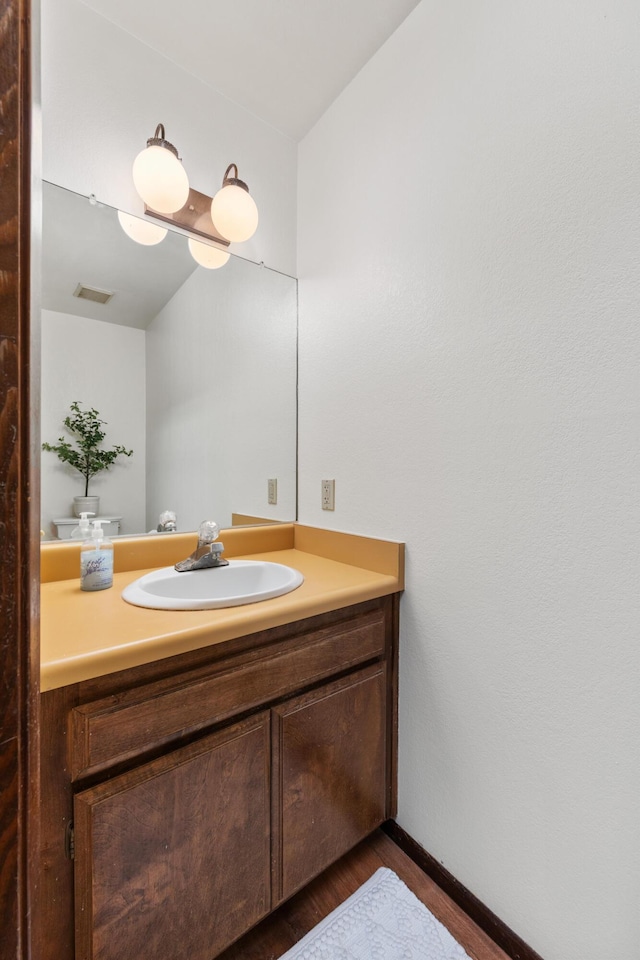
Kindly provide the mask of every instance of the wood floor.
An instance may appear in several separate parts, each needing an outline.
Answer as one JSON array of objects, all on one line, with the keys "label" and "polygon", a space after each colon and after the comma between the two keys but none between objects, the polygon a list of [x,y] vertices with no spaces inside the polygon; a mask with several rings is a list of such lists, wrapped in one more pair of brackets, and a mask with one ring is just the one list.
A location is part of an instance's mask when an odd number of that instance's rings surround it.
[{"label": "wood floor", "polygon": [[221,955],[219,960],[276,960],[350,895],[381,866],[386,866],[393,870],[438,919],[444,924],[473,960],[509,960],[508,956],[384,833],[378,830],[336,864]]}]

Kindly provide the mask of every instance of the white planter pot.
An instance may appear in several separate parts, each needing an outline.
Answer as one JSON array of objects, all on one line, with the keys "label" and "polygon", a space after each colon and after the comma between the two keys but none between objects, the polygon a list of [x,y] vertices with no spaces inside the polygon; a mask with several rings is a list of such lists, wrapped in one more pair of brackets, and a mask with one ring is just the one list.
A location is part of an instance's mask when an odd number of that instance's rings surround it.
[{"label": "white planter pot", "polygon": [[81,512],[89,512],[93,514],[95,519],[99,513],[99,504],[100,498],[97,496],[87,496],[89,497],[76,496],[74,499],[73,509],[75,517],[80,517]]}]

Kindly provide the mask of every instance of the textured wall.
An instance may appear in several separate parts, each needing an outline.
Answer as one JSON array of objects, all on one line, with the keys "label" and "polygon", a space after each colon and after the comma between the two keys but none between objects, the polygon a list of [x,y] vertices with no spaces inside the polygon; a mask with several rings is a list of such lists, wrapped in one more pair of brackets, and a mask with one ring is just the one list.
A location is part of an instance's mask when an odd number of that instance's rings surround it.
[{"label": "textured wall", "polygon": [[[299,155],[300,395],[300,519],[304,522],[407,540],[407,588],[402,607],[399,823],[548,960],[635,960],[640,939],[639,609],[638,604],[640,199],[640,9],[635,2],[488,0],[478,4],[422,2],[301,143]],[[336,477],[336,513],[320,511],[320,480]]]},{"label": "textured wall", "polygon": [[[89,494],[100,496],[100,514],[122,516],[120,533],[136,533],[145,530],[145,331],[47,310],[42,310],[42,352],[41,437],[45,441],[55,444],[60,436],[68,437],[62,422],[68,414],[71,401],[80,401],[83,409],[94,406],[106,422],[105,448],[120,444],[134,451],[132,458],[120,457],[109,470],[91,480]],[[79,474],[62,464],[54,453],[43,451],[41,482],[41,524],[47,535],[51,535],[51,518],[72,516],[73,497],[84,495],[83,481]]]},{"label": "textured wall", "polygon": [[241,255],[294,275],[296,271],[296,144],[76,0],[42,0],[42,72],[43,178],[86,195],[94,193],[101,201],[134,213],[144,211],[131,182],[131,164],[160,121],[165,124],[166,138],[178,148],[193,187],[211,196],[218,190],[228,163],[236,162],[259,207],[261,223],[252,240],[231,247]]}]

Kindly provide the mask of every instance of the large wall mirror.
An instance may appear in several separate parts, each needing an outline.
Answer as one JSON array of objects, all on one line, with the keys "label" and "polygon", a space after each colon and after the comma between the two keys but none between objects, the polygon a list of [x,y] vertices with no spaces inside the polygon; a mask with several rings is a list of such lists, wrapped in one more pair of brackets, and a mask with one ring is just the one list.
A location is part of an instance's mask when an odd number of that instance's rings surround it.
[{"label": "large wall mirror", "polygon": [[[54,444],[67,433],[63,424],[73,402],[97,410],[105,425],[105,448],[118,444],[134,451],[91,480],[89,494],[100,496],[99,515],[120,518],[118,532],[127,535],[155,530],[161,512],[170,510],[176,513],[178,530],[194,530],[203,518],[215,519],[222,527],[231,525],[233,516],[292,521],[296,516],[297,280],[234,255],[222,268],[210,271],[194,263],[183,235],[171,231],[157,246],[141,246],[124,234],[115,209],[47,182],[43,183],[42,338],[42,440]],[[55,522],[71,518],[73,497],[84,493],[82,478],[52,452],[42,452],[42,530],[51,539],[71,529]],[[269,503],[269,480],[277,480],[277,504]],[[105,304],[92,299],[95,290],[113,294]]]}]

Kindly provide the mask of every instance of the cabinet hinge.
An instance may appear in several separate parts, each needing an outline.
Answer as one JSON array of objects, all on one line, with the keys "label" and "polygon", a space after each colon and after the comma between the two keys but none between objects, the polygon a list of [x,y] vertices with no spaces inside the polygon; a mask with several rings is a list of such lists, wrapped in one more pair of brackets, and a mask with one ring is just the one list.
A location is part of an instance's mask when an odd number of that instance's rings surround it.
[{"label": "cabinet hinge", "polygon": [[65,832],[65,854],[68,859],[75,860],[75,834],[73,821],[68,821]]}]

